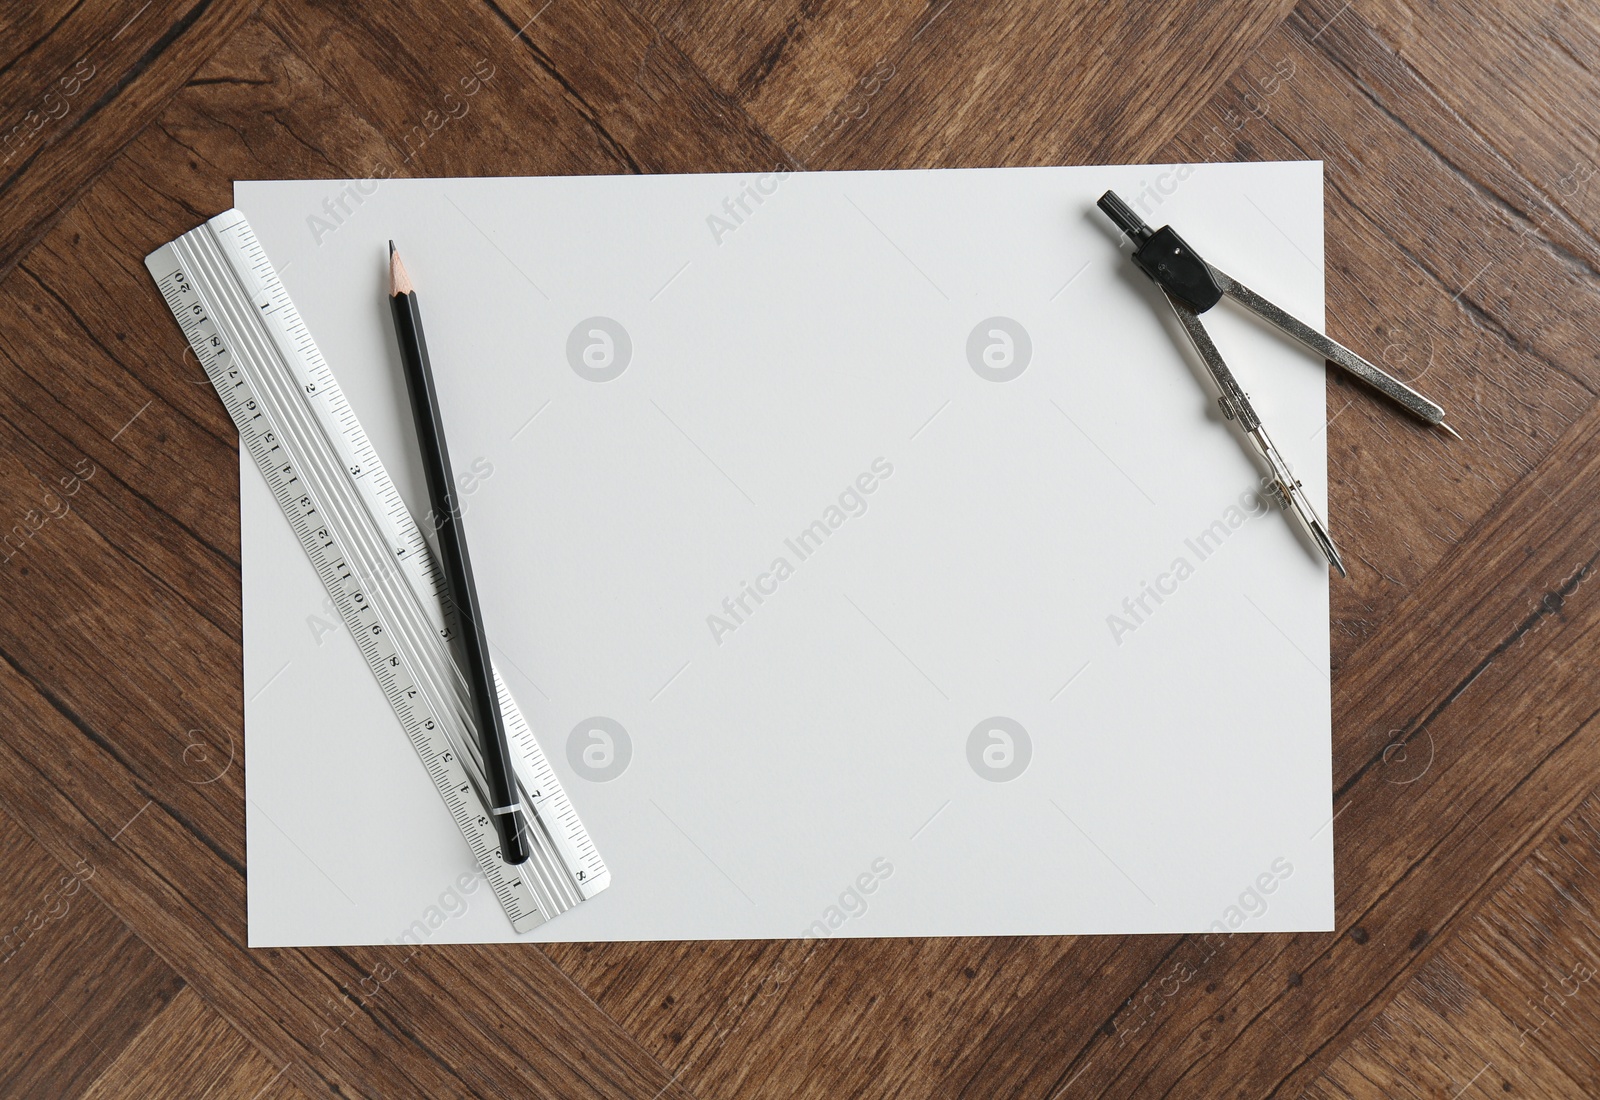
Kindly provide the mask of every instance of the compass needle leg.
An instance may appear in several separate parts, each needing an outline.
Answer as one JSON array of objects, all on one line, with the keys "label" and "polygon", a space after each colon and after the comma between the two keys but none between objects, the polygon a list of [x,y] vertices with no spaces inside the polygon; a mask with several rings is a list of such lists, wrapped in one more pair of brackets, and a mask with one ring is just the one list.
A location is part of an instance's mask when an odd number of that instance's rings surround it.
[{"label": "compass needle leg", "polygon": [[1324,523],[1308,499],[1303,487],[1267,433],[1247,395],[1240,386],[1195,312],[1168,292],[1166,299],[1219,390],[1218,403],[1225,417],[1236,423],[1265,467],[1272,482],[1272,492],[1282,507],[1292,512],[1317,548],[1342,576],[1347,576],[1347,571]]}]

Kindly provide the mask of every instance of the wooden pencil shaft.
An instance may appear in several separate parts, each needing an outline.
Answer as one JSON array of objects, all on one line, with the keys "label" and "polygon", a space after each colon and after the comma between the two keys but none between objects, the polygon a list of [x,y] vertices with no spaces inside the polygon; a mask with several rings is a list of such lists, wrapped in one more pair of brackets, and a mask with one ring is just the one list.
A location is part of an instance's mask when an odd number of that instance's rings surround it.
[{"label": "wooden pencil shaft", "polygon": [[[415,291],[391,294],[390,302],[433,513],[441,564],[462,635],[460,641],[476,717],[492,813],[517,804],[509,752],[471,568],[470,556],[456,500],[447,446]],[[520,812],[498,812],[494,817],[506,863],[519,864],[528,858],[528,845]]]}]

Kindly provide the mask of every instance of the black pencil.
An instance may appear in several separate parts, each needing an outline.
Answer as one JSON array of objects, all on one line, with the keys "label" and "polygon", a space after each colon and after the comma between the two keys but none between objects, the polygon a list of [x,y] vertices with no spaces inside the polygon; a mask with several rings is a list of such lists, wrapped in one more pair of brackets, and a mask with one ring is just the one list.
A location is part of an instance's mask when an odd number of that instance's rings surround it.
[{"label": "black pencil", "polygon": [[530,855],[512,775],[510,757],[474,584],[467,544],[455,496],[453,477],[416,295],[408,274],[390,241],[390,303],[416,427],[448,590],[455,607],[467,666],[465,670],[477,723],[491,812],[499,836],[502,858],[509,864],[521,864]]}]

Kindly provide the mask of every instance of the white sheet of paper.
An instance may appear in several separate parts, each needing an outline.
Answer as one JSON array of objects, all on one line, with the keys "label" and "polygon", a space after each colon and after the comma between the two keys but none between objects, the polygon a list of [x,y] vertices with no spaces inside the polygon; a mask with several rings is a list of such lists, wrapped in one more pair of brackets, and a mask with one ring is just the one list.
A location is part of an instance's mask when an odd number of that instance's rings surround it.
[{"label": "white sheet of paper", "polygon": [[[428,509],[386,299],[386,240],[394,238],[419,289],[489,635],[496,659],[613,873],[612,888],[525,938],[627,940],[793,937],[1325,930],[1333,928],[1328,571],[1280,513],[1256,496],[1258,477],[1155,290],[1134,268],[1093,200],[1112,186],[1157,226],[1171,222],[1205,257],[1315,325],[1323,318],[1320,163],[575,178],[239,182],[235,194],[415,515]],[[254,946],[516,939],[253,464],[241,464],[250,941]],[[1324,366],[1226,303],[1205,320],[1319,509],[1325,499]]]}]

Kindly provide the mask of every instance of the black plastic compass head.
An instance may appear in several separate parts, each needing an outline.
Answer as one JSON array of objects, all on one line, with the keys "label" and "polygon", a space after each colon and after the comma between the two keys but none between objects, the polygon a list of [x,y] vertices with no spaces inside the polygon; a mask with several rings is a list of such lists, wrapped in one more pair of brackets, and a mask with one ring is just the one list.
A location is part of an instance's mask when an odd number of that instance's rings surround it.
[{"label": "black plastic compass head", "polygon": [[1209,310],[1221,299],[1223,292],[1208,266],[1169,225],[1149,235],[1139,246],[1133,255],[1134,262],[1159,285],[1198,314]]},{"label": "black plastic compass head", "polygon": [[1138,266],[1161,287],[1198,313],[1207,311],[1219,301],[1223,292],[1205,263],[1169,225],[1153,232],[1126,202],[1112,191],[1106,191],[1096,204],[1127,236],[1135,248],[1133,259]]}]

